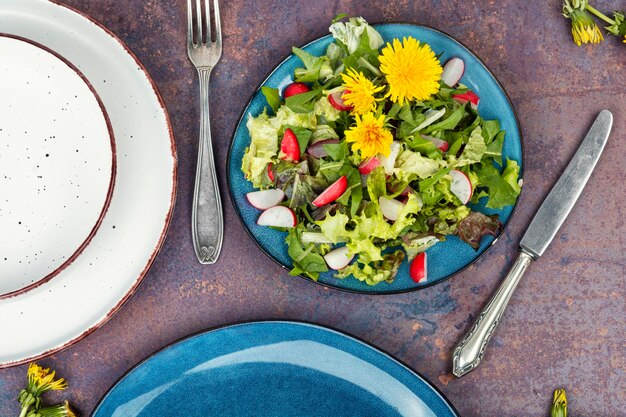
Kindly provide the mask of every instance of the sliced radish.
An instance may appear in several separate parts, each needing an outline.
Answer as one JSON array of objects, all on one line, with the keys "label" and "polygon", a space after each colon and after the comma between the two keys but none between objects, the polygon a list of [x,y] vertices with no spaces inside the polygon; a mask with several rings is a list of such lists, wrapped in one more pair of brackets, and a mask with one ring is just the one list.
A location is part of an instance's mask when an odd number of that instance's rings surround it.
[{"label": "sliced radish", "polygon": [[444,83],[450,87],[454,87],[459,81],[464,73],[465,67],[464,61],[459,58],[454,57],[447,61],[443,68],[441,79]]},{"label": "sliced radish", "polygon": [[349,254],[349,250],[347,246],[343,246],[332,251],[326,254],[324,258],[327,264],[331,269],[338,270],[345,268],[352,260],[354,258],[354,254]]},{"label": "sliced radish", "polygon": [[430,109],[423,114],[427,117],[424,122],[423,122],[410,132],[413,133],[419,131],[429,126],[439,119],[445,115],[445,109],[436,110]]},{"label": "sliced radish", "polygon": [[381,154],[377,156],[387,175],[391,175],[395,166],[395,162],[401,150],[401,146],[400,142],[394,141],[391,143],[391,147],[389,156],[385,156]]},{"label": "sliced radish", "polygon": [[450,174],[452,177],[452,182],[450,188],[451,192],[464,204],[466,204],[470,201],[473,191],[471,182],[468,176],[464,172],[455,169],[450,172]]},{"label": "sliced radish", "polygon": [[324,148],[324,145],[335,144],[341,143],[339,139],[326,139],[317,142],[308,147],[306,152],[310,155],[319,158],[327,157],[329,155]]},{"label": "sliced radish", "polygon": [[270,180],[273,182],[275,181],[275,178],[273,168],[273,163],[269,163],[267,167],[267,174]]},{"label": "sliced radish", "polygon": [[310,91],[310,87],[306,84],[301,82],[296,82],[289,84],[283,91],[283,96],[285,99],[291,96],[297,95],[298,94],[305,93]]},{"label": "sliced radish", "polygon": [[358,169],[361,174],[367,174],[371,173],[374,169],[380,165],[380,160],[376,157],[370,157],[364,161],[359,165]]},{"label": "sliced radish", "polygon": [[317,197],[312,203],[316,207],[320,207],[335,201],[338,198],[346,191],[348,183],[345,174],[332,184]]},{"label": "sliced radish", "polygon": [[284,133],[281,143],[280,153],[279,157],[284,160],[292,162],[300,162],[300,148],[295,133],[289,128],[287,128]]},{"label": "sliced radish", "polygon": [[397,200],[384,197],[380,196],[379,199],[379,203],[383,216],[389,220],[394,221],[397,219],[400,213],[404,207],[404,204]]},{"label": "sliced radish", "polygon": [[328,95],[328,99],[331,105],[336,109],[342,111],[347,111],[352,110],[353,107],[345,104],[343,99],[343,95],[349,93],[349,90],[340,90]]},{"label": "sliced radish", "polygon": [[282,202],[286,194],[280,189],[270,189],[266,190],[251,192],[246,194],[246,196],[251,205],[258,209],[265,210],[275,206]]},{"label": "sliced radish", "polygon": [[469,101],[472,108],[475,110],[477,109],[480,99],[478,95],[473,92],[468,90],[467,92],[460,94],[458,94],[452,95],[452,98],[458,102],[462,104],[464,104],[468,102]]},{"label": "sliced radish", "polygon": [[265,226],[282,227],[291,228],[296,226],[297,221],[295,213],[287,207],[283,206],[274,206],[262,212],[257,221],[257,224],[261,226]]},{"label": "sliced radish", "polygon": [[420,252],[414,259],[411,263],[409,273],[414,282],[418,283],[427,282],[427,256],[425,252]]},{"label": "sliced radish", "polygon": [[435,146],[443,152],[446,152],[449,148],[449,146],[448,142],[439,138],[434,137],[426,135],[421,135],[422,138],[427,140],[434,144]]},{"label": "sliced radish", "polygon": [[307,243],[315,243],[330,244],[334,243],[323,234],[324,233],[318,232],[302,232],[301,237],[301,242],[306,244]]}]

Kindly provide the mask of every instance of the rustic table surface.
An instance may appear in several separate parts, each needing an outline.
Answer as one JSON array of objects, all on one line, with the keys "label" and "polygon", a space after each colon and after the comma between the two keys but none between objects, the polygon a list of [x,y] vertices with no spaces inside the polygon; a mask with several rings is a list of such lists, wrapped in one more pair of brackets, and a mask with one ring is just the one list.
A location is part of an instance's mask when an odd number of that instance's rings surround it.
[{"label": "rustic table surface", "polygon": [[[116,33],[142,60],[160,89],[172,119],[179,157],[179,187],[173,220],[163,250],[133,297],[106,325],[73,347],[40,361],[71,381],[69,390],[63,393],[83,416],[88,416],[102,395],[125,371],[154,351],[186,335],[226,323],[273,318],[307,320],[340,329],[364,339],[398,357],[431,380],[445,394],[463,416],[547,416],[553,388],[566,387],[573,416],[623,416],[626,411],[626,233],[624,201],[626,197],[626,46],[613,37],[595,47],[576,47],[571,40],[568,23],[560,14],[560,2],[495,1],[319,0],[222,1],[224,52],[211,80],[212,131],[225,212],[225,241],[218,264],[202,267],[196,260],[191,243],[190,220],[199,121],[197,77],[185,50],[186,1],[128,0],[64,0],[67,4],[85,12]],[[363,16],[371,22],[407,21],[439,28],[464,42],[488,65],[509,93],[520,118],[525,144],[525,182],[519,207],[504,235],[484,258],[453,279],[422,291],[400,295],[370,296],[339,292],[290,276],[257,248],[244,231],[227,196],[225,168],[228,145],[242,108],[268,72],[290,52],[291,45],[300,45],[326,34],[330,19],[340,12]],[[613,111],[615,122],[612,136],[582,196],[545,255],[531,267],[518,288],[480,367],[460,380],[451,375],[451,351],[500,280],[516,253],[516,246],[531,217],[568,162],[597,112],[605,107]],[[16,396],[25,382],[26,365],[0,371],[0,416],[18,416]],[[618,1],[594,1],[602,11],[625,5]],[[73,313],[58,306],[60,316]]]}]

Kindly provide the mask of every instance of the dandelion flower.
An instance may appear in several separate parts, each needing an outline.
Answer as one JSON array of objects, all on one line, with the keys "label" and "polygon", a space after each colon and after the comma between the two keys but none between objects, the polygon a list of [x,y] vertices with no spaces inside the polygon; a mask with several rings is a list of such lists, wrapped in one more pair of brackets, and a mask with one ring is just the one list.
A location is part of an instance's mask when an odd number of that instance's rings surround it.
[{"label": "dandelion flower", "polygon": [[551,417],[567,417],[567,401],[566,394],[564,389],[558,389],[554,391],[553,403],[551,409]]},{"label": "dandelion flower", "polygon": [[393,139],[393,135],[389,130],[385,128],[385,116],[383,115],[377,118],[374,114],[370,112],[362,116],[358,115],[355,116],[356,125],[345,132],[346,141],[353,144],[352,149],[360,152],[362,158],[366,158],[374,156],[380,153],[386,156],[390,155],[390,150]]},{"label": "dandelion flower", "polygon": [[600,43],[603,39],[602,33],[597,25],[586,10],[588,2],[587,0],[565,0],[563,6],[563,15],[567,18],[571,18],[572,28],[572,35],[575,43],[579,46],[590,43],[595,44]]},{"label": "dandelion flower", "polygon": [[75,413],[72,410],[69,405],[68,401],[63,402],[65,403],[51,406],[42,407],[37,410],[37,415],[41,417],[76,417]]},{"label": "dandelion flower", "polygon": [[35,363],[31,363],[27,371],[28,383],[27,391],[37,397],[48,391],[59,390],[63,390],[67,388],[67,382],[62,378],[55,380],[55,371],[50,372],[50,369],[41,367]]},{"label": "dandelion flower", "polygon": [[376,102],[382,100],[381,98],[377,99],[373,96],[385,88],[383,87],[377,87],[367,78],[361,72],[357,72],[353,69],[349,68],[346,73],[342,73],[343,85],[345,88],[345,92],[342,97],[343,100],[346,105],[352,107],[352,114],[363,115],[376,109]]},{"label": "dandelion flower", "polygon": [[386,77],[389,87],[389,91],[387,95],[391,100],[400,104],[413,100],[425,101],[439,91],[442,68],[439,61],[428,44],[422,44],[413,37],[404,37],[401,43],[398,39],[393,39],[393,45],[389,44],[381,51],[380,60],[380,70]]}]

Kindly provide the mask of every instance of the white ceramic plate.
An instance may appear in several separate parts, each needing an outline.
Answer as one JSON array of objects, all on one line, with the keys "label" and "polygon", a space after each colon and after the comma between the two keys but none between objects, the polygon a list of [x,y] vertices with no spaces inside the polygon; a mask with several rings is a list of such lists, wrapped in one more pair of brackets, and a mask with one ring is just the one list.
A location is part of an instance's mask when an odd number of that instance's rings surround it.
[{"label": "white ceramic plate", "polygon": [[115,163],[115,142],[104,107],[88,82],[78,70],[60,56],[31,41],[0,34],[0,187],[0,231],[0,298],[14,296],[44,282],[57,274],[77,257],[95,234],[108,206],[114,185]]},{"label": "white ceramic plate", "polygon": [[62,349],[78,341],[105,322],[131,294],[144,276],[161,246],[171,215],[175,197],[176,156],[171,128],[166,111],[153,83],[141,65],[120,40],[90,19],[64,6],[41,0],[1,0],[0,5],[0,32],[16,35],[37,42],[58,53],[78,68],[91,83],[103,102],[110,119],[116,140],[117,160],[116,184],[108,210],[98,231],[79,257],[53,279],[21,295],[0,300],[0,368],[26,362]]}]

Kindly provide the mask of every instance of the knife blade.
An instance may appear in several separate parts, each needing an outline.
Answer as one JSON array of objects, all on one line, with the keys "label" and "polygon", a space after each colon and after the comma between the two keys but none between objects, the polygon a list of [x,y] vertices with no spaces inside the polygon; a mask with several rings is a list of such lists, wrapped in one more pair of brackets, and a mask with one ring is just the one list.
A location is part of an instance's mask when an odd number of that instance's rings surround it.
[{"label": "knife blade", "polygon": [[612,125],[613,118],[611,112],[603,109],[599,114],[582,143],[560,178],[542,204],[531,222],[520,243],[520,247],[536,259],[542,255],[554,237],[579,197],[591,174],[607,142]]},{"label": "knife blade", "polygon": [[456,347],[453,353],[453,375],[460,377],[476,368],[482,359],[487,345],[501,318],[512,294],[522,276],[532,261],[542,255],[565,220],[583,190],[606,144],[612,127],[613,117],[610,111],[602,110],[597,117],[579,148],[563,173],[540,207],[520,242],[520,253],[500,286],[478,316],[470,331]]}]

